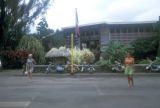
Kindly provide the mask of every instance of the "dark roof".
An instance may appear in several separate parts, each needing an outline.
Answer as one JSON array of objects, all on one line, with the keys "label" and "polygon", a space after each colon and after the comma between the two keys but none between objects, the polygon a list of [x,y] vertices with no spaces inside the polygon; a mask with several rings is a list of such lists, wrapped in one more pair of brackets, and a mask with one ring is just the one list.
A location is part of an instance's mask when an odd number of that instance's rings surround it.
[{"label": "dark roof", "polygon": [[[79,27],[81,32],[82,31],[83,31],[91,29],[98,29],[102,28],[107,27],[107,24],[105,23],[95,23],[97,24],[93,24],[81,25]],[[75,27],[66,27],[61,29],[64,31],[65,33],[65,31],[69,32],[73,32],[75,29]]]},{"label": "dark roof", "polygon": [[157,22],[155,21],[139,21],[135,22],[116,22],[108,23],[109,27],[114,27],[117,26],[115,27],[120,27],[133,26],[135,27],[140,26],[151,26]]},{"label": "dark roof", "polygon": [[[119,27],[128,26],[138,26],[136,25],[141,26],[150,26],[156,23],[156,21],[137,21],[135,22],[117,22],[103,23],[96,23],[83,25],[79,25],[80,31],[84,31],[87,30],[85,31],[92,29],[98,29],[108,27],[112,27],[117,26],[117,27],[121,26]],[[65,27],[61,29],[63,30],[61,31],[66,32],[74,32],[75,31],[75,27]]]}]

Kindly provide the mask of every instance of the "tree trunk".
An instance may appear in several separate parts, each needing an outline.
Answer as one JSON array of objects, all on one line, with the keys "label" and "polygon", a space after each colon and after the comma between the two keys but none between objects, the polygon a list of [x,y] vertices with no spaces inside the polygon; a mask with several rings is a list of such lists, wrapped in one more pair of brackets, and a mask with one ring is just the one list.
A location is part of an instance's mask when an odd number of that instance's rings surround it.
[{"label": "tree trunk", "polygon": [[3,0],[1,0],[0,5],[0,11],[1,9],[0,16],[0,35],[1,33],[0,38],[0,50],[2,50],[5,42],[4,40],[5,36],[4,29],[5,31],[5,24],[4,20],[5,16],[5,1]]},{"label": "tree trunk", "polygon": [[158,52],[157,56],[160,57],[160,34],[159,36],[159,42],[158,49],[157,54]]}]

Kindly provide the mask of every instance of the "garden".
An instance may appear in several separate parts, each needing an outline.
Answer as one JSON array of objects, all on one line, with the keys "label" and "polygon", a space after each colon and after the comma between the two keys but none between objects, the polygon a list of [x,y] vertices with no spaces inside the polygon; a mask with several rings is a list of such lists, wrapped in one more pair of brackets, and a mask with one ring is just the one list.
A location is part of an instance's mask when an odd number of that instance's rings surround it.
[{"label": "garden", "polygon": [[[65,38],[63,32],[59,30],[54,30],[49,28],[45,16],[47,9],[52,2],[49,0],[28,0],[27,4],[24,0],[14,0],[17,1],[13,4],[11,0],[1,0],[0,9],[0,34],[1,32],[0,41],[0,65],[5,69],[21,69],[25,63],[29,53],[33,53],[33,57],[36,61],[37,65],[48,65],[49,62],[53,62],[55,64],[67,64],[68,61],[71,61],[71,49],[67,49],[62,46],[65,46]],[[112,70],[112,66],[117,62],[124,65],[124,59],[128,51],[135,59],[135,64],[160,64],[160,21],[157,21],[153,27],[155,35],[145,38],[140,38],[132,42],[131,44],[127,45],[122,44],[117,41],[110,41],[105,47],[101,48],[101,56],[99,57],[99,61],[95,61],[95,54],[88,49],[83,49],[81,50],[77,49],[73,49],[73,64],[77,65],[88,64],[96,65],[103,71],[107,72]],[[31,33],[32,26],[37,18],[41,18],[36,27],[36,33]]]},{"label": "garden", "polygon": [[[145,67],[146,65],[151,63],[151,62],[155,64],[160,64],[160,57],[158,57],[158,50],[157,52],[158,44],[157,37],[151,37],[149,38],[144,38],[136,40],[133,43],[129,45],[125,45],[118,42],[112,41],[105,47],[104,48],[102,53],[101,51],[101,55],[99,61],[95,61],[95,57],[93,52],[92,52],[88,49],[82,49],[82,50],[74,48],[73,51],[73,64],[78,65],[87,65],[91,64],[95,66],[96,66],[97,73],[98,72],[111,72],[112,68],[116,61],[122,64],[124,64],[124,59],[127,53],[131,53],[131,54],[135,59],[135,67],[136,67],[138,71],[145,71]],[[1,51],[0,55],[2,59],[2,65],[4,69],[12,69],[17,68],[21,69],[23,65],[25,63],[29,53],[32,53],[38,65],[48,65],[50,61],[51,62],[55,65],[59,64],[62,65],[67,65],[68,62],[71,62],[71,50],[63,46],[59,47],[60,48],[55,47],[51,48],[48,52],[45,52],[44,47],[41,41],[38,39],[34,37],[23,36],[20,41],[15,51]]]}]

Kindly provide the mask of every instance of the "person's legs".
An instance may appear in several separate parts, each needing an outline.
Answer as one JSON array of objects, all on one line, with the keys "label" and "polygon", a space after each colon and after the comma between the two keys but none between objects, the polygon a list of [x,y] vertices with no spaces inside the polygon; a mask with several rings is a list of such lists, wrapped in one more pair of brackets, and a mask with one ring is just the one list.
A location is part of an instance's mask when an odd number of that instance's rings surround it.
[{"label": "person's legs", "polygon": [[28,74],[28,79],[30,79],[30,71],[28,71],[27,76]]},{"label": "person's legs", "polygon": [[129,83],[131,83],[131,79],[129,75],[128,76],[128,84],[130,88],[131,84]]},{"label": "person's legs", "polygon": [[131,86],[134,86],[133,77],[134,76],[130,75]]},{"label": "person's legs", "polygon": [[30,78],[32,81],[32,70],[30,73]]},{"label": "person's legs", "polygon": [[28,71],[28,77],[31,81],[32,79],[32,72],[30,71]]}]

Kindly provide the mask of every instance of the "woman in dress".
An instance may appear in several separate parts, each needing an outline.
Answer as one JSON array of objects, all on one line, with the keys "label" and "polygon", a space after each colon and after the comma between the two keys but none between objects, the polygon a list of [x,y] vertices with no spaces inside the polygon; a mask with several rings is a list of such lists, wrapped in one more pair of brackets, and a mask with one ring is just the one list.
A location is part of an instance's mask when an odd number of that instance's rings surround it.
[{"label": "woman in dress", "polygon": [[134,58],[128,53],[125,59],[125,75],[127,75],[128,79],[128,83],[129,87],[134,86],[133,77],[134,68],[133,70],[134,60]]},{"label": "woman in dress", "polygon": [[28,77],[31,81],[32,77],[32,73],[34,70],[34,64],[36,63],[34,59],[31,57],[34,55],[30,54],[29,53],[28,58],[26,64],[26,69],[28,73]]}]

